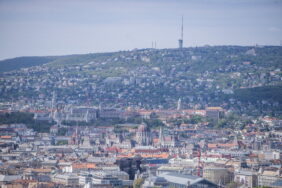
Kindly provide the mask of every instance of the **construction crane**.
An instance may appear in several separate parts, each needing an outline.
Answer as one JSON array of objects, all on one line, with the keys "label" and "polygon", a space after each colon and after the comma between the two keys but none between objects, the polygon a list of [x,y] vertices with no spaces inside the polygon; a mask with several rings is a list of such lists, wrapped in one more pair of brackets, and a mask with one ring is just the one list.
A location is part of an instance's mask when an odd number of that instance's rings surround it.
[{"label": "construction crane", "polygon": [[201,176],[201,151],[202,150],[198,149],[198,160],[197,171],[197,175],[200,176]]}]

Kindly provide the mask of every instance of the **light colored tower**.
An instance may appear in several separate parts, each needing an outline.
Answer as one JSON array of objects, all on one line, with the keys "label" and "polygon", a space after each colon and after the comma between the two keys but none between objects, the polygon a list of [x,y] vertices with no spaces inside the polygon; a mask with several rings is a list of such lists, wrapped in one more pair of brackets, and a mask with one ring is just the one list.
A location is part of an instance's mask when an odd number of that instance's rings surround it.
[{"label": "light colored tower", "polygon": [[181,110],[182,106],[181,108],[181,100],[180,97],[177,103],[177,110]]},{"label": "light colored tower", "polygon": [[178,40],[179,44],[179,48],[182,49],[183,47],[183,17],[182,15],[182,19],[181,32],[181,38]]},{"label": "light colored tower", "polygon": [[161,148],[164,144],[164,138],[163,129],[164,128],[160,127],[159,136],[159,144]]},{"label": "light colored tower", "polygon": [[78,134],[78,126],[76,126],[75,135],[75,144],[78,145],[79,145]]},{"label": "light colored tower", "polygon": [[51,116],[53,119],[54,115],[54,109],[56,106],[56,93],[54,90],[52,93],[51,109]]},{"label": "light colored tower", "polygon": [[89,111],[88,108],[84,116],[84,121],[88,123],[89,121]]}]

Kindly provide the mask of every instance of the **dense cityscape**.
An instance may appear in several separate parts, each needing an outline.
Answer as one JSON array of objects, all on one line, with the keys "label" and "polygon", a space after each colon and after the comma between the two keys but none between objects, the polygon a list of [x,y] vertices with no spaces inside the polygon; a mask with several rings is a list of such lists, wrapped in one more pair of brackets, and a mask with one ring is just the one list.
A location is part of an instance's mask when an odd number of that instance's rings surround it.
[{"label": "dense cityscape", "polygon": [[[188,0],[144,0],[140,1],[122,0],[79,0],[42,1],[26,0],[0,0],[0,188],[282,188],[282,42],[278,45],[282,32],[281,26],[282,4],[279,0]],[[152,44],[149,48],[148,41]]]},{"label": "dense cityscape", "polygon": [[[269,46],[242,47],[236,46],[223,46],[215,47],[208,47],[169,49],[148,49],[102,54],[93,54],[57,57],[45,57],[48,61],[38,65],[25,65],[26,67],[14,68],[9,60],[1,61],[3,69],[12,69],[1,72],[1,112],[0,117],[1,177],[0,182],[2,187],[281,187],[281,150],[282,146],[281,115],[281,47]],[[34,62],[42,62],[31,57],[26,59],[12,59],[17,63],[21,61]]]}]

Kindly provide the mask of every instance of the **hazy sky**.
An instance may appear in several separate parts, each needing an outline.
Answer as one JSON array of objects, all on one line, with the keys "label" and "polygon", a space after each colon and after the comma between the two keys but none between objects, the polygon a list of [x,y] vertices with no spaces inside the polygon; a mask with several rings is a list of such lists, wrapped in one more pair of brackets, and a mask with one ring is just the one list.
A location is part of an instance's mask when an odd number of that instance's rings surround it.
[{"label": "hazy sky", "polygon": [[0,0],[0,59],[9,58],[19,56],[76,54],[82,53],[127,50],[138,48],[150,48],[153,40],[157,42],[157,48],[175,48],[180,35],[181,15],[184,16],[184,47],[208,45],[253,45],[257,44],[268,45],[279,45],[282,38],[282,0]]}]

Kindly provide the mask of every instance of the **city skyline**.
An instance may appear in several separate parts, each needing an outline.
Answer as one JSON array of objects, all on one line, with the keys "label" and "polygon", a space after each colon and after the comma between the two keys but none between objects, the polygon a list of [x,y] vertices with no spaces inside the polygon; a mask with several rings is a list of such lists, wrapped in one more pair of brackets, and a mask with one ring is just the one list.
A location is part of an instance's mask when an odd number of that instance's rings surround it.
[{"label": "city skyline", "polygon": [[282,0],[47,0],[0,0],[0,176],[0,188],[18,187],[91,188],[99,187],[136,188],[209,188],[282,187],[282,20]]}]

